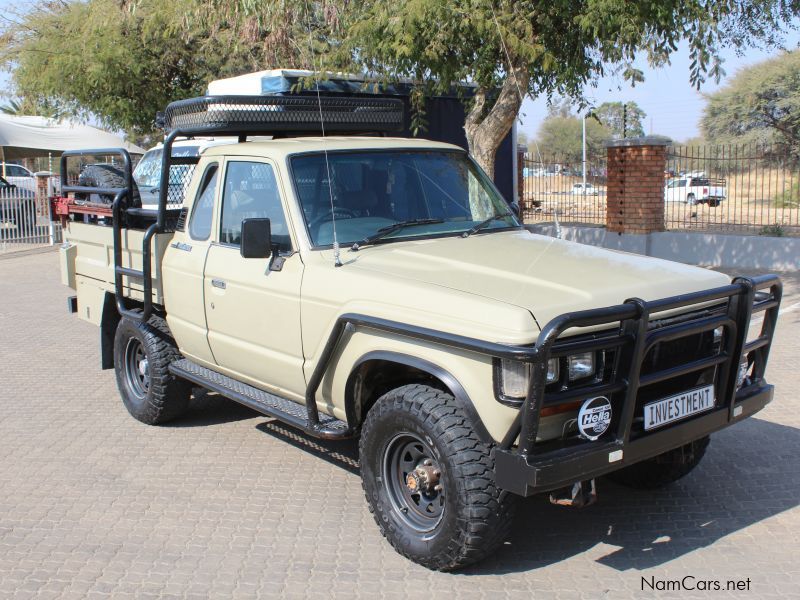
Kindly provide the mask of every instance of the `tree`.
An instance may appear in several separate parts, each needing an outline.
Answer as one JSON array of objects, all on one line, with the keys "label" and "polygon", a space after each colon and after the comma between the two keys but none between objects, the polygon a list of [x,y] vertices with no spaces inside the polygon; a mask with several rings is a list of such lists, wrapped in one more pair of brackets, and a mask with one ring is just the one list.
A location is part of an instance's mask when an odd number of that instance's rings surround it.
[{"label": "tree", "polygon": [[168,3],[157,0],[89,0],[85,2],[50,2],[45,0],[7,26],[0,39],[0,59],[10,69],[17,94],[24,99],[26,112],[55,113],[99,120],[106,127],[125,130],[136,138],[153,132],[155,114],[171,101],[201,94],[211,79],[254,69],[263,55],[261,44],[248,46],[223,23],[216,24],[213,30],[194,20],[190,28],[186,16],[196,8],[195,0],[174,0]]},{"label": "tree", "polygon": [[[736,3],[723,0],[564,0],[559,2],[526,0],[368,0],[357,2],[347,0],[286,0],[281,4],[294,6],[294,13],[310,23],[326,25],[312,34],[314,43],[326,49],[326,56],[316,58],[327,68],[341,68],[374,75],[377,80],[408,78],[418,83],[423,93],[449,90],[456,81],[472,81],[475,85],[465,126],[470,152],[490,175],[493,171],[495,152],[517,118],[524,95],[563,95],[581,99],[583,87],[613,68],[626,80],[640,81],[643,73],[631,66],[637,53],[646,53],[652,64],[664,64],[682,39],[688,42],[691,60],[689,80],[698,87],[708,75],[718,79],[722,72],[719,50],[726,45],[741,49],[756,41],[771,46],[779,42],[782,26],[798,12],[797,0],[744,0]],[[272,9],[270,3],[247,0],[202,0],[213,8],[226,7],[224,19],[256,23]]]},{"label": "tree", "polygon": [[706,97],[708,101],[701,122],[701,127],[706,138],[712,143],[776,143],[789,149],[795,154],[800,153],[800,51],[792,51],[739,71],[724,88]]},{"label": "tree", "polygon": [[611,132],[611,138],[620,139],[626,137],[637,137],[645,135],[643,124],[646,114],[636,103],[632,102],[604,102],[592,111],[596,119]]},{"label": "tree", "polygon": [[[563,109],[550,114],[541,124],[538,132],[537,141],[539,151],[547,161],[573,164],[582,162],[582,119],[571,113],[564,114]],[[611,137],[611,131],[595,119],[588,117],[586,123],[587,156],[598,156],[603,150],[603,142]]]}]

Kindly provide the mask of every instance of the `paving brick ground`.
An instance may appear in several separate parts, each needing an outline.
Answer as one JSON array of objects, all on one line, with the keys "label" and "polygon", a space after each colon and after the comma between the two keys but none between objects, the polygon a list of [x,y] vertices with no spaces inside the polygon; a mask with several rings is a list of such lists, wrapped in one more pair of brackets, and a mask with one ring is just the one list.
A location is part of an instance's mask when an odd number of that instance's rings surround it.
[{"label": "paving brick ground", "polygon": [[800,592],[800,508],[800,416],[798,358],[800,351],[800,277],[791,275],[768,375],[777,386],[777,400],[758,416],[716,435],[702,465],[689,477],[665,491],[633,493],[602,480],[599,485],[600,503],[582,512],[550,506],[542,497],[524,501],[513,535],[493,558],[461,574],[432,573],[399,557],[379,535],[362,496],[353,444],[320,444],[225,400],[207,395],[197,399],[188,417],[168,427],[148,427],[130,419],[117,395],[112,371],[99,371],[98,329],[65,313],[67,290],[60,285],[55,253],[45,253],[0,260],[0,598],[100,598],[395,597],[494,598],[501,594],[524,598],[617,598],[653,596],[642,590],[642,578],[750,579],[749,593],[657,592],[655,597],[797,597]]}]

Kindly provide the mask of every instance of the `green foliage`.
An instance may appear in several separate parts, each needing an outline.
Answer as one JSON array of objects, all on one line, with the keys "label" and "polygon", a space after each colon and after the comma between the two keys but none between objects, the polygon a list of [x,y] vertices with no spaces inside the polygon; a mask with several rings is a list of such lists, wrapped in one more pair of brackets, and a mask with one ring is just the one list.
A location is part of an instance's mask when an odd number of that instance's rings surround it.
[{"label": "green foliage", "polygon": [[646,113],[634,102],[605,102],[591,112],[599,122],[610,131],[613,138],[618,139],[625,137],[639,137],[645,135],[643,122],[646,117]]},{"label": "green foliage", "polygon": [[775,143],[787,147],[795,156],[800,154],[800,51],[793,51],[741,70],[727,85],[714,94],[709,95],[701,124],[705,136],[713,143],[753,143],[762,144]]},{"label": "green foliage", "polygon": [[[572,114],[564,115],[557,113],[549,116],[543,121],[539,128],[537,140],[539,151],[544,157],[552,157],[556,162],[579,163],[582,159],[582,120]],[[603,152],[603,142],[611,137],[611,131],[596,120],[591,118],[586,118],[587,156],[600,156]]]},{"label": "green foliage", "polygon": [[759,235],[777,237],[783,237],[786,235],[784,230],[781,224],[776,223],[774,224],[765,226],[760,230]]},{"label": "green foliage", "polygon": [[[22,26],[10,26],[0,38],[0,59],[13,70],[13,80],[17,94],[36,110],[87,118],[92,114],[106,127],[122,129],[137,137],[152,132],[155,114],[171,101],[200,94],[211,79],[253,68],[260,51],[241,47],[240,43],[224,25],[216,25],[213,33],[208,27],[196,26],[192,29],[187,26],[186,15],[196,6],[193,0],[119,2],[115,0],[89,0],[69,3],[42,2],[24,16]],[[226,51],[235,43],[240,51],[233,53]]]}]

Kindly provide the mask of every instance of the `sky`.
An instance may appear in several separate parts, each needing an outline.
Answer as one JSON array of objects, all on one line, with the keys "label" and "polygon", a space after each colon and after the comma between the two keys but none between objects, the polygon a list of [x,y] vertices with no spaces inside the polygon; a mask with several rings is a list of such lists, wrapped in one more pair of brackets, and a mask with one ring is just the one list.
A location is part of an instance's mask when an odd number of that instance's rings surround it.
[{"label": "sky", "polygon": [[[711,80],[702,85],[699,92],[689,84],[689,53],[685,42],[672,57],[670,65],[656,69],[650,68],[643,59],[636,66],[644,71],[645,81],[633,87],[618,78],[607,77],[600,80],[596,88],[587,88],[586,95],[592,105],[598,105],[606,101],[634,101],[643,109],[647,116],[643,124],[646,133],[665,135],[680,142],[699,135],[699,124],[705,102],[703,95],[717,90],[741,68],[764,60],[779,53],[778,48],[766,51],[749,49],[744,56],[737,56],[733,49],[722,52],[726,74],[718,84]],[[524,100],[518,131],[524,132],[529,139],[535,139],[537,131],[547,112],[546,98],[530,99]],[[800,32],[794,31],[786,34],[784,46],[787,50],[800,46]]]}]

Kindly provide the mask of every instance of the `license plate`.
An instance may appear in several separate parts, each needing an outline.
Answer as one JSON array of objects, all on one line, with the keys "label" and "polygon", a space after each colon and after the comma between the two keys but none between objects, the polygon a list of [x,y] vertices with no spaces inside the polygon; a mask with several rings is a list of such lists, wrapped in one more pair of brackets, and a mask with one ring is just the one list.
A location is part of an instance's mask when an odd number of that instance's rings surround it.
[{"label": "license plate", "polygon": [[644,430],[650,430],[683,419],[692,415],[706,411],[714,407],[715,402],[713,385],[697,388],[644,405]]}]

